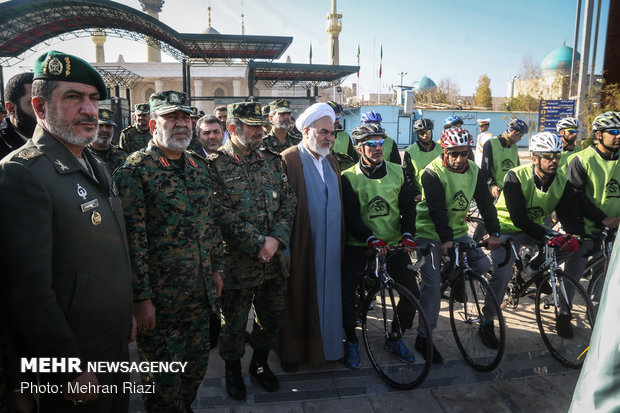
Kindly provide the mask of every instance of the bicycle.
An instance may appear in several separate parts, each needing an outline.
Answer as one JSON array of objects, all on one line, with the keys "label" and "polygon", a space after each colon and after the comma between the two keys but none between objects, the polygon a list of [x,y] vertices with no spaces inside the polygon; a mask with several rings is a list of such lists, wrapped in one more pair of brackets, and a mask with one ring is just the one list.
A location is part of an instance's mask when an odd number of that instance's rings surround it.
[{"label": "bicycle", "polygon": [[[488,372],[494,370],[500,363],[505,350],[505,321],[497,299],[484,278],[474,272],[469,265],[467,252],[485,246],[486,242],[478,243],[459,242],[454,244],[454,259],[449,260],[444,259],[441,274],[441,297],[449,299],[450,324],[458,348],[466,362],[479,371]],[[494,324],[494,333],[500,344],[496,350],[484,345],[479,335],[480,326],[484,320],[482,309],[485,304],[485,299],[491,299],[494,306],[497,319],[497,325]],[[445,293],[450,286],[450,295]]]},{"label": "bicycle", "polygon": [[477,206],[476,200],[472,200],[470,205],[470,209],[465,218],[468,226],[468,235],[476,242],[480,242],[487,233],[485,225]]},{"label": "bicycle", "polygon": [[[510,240],[509,241],[516,258],[512,277],[507,286],[507,298],[502,307],[509,306],[516,308],[519,304],[519,299],[530,294],[532,285],[536,285],[535,302],[535,312],[538,329],[545,345],[554,357],[564,365],[568,367],[577,369],[582,366],[585,354],[588,348],[594,320],[594,312],[592,304],[583,286],[566,275],[559,267],[556,256],[556,247],[549,246],[548,242],[538,249],[542,252],[526,264]],[[557,319],[569,317],[573,337],[562,336],[558,333]],[[535,264],[539,264],[530,278],[525,281],[522,276],[522,270],[529,265],[531,269]],[[572,301],[569,292],[572,287],[574,291]],[[547,242],[551,237],[545,237]]]},{"label": "bicycle", "polygon": [[598,311],[598,308],[604,284],[615,237],[615,231],[612,231],[609,227],[605,227],[601,232],[592,235],[592,239],[594,244],[592,249],[584,255],[590,257],[585,268],[583,278],[589,278],[587,289],[587,293],[593,305],[595,315]]},{"label": "bicycle", "polygon": [[[386,347],[386,341],[394,338],[401,339],[409,349],[413,349],[416,335],[413,329],[403,330],[400,323],[399,304],[403,299],[410,309],[414,309],[419,323],[428,330],[428,322],[418,300],[407,288],[393,280],[387,272],[387,260],[391,255],[407,250],[403,247],[390,247],[386,255],[378,255],[379,249],[371,250],[372,256],[369,255],[363,281],[359,289],[359,303],[364,344],[369,358],[373,366],[380,376],[391,386],[397,389],[406,390],[414,388],[422,383],[430,371],[432,355],[432,341],[428,341],[426,351],[422,360],[411,362],[402,361]],[[398,337],[392,336],[395,331]]]}]

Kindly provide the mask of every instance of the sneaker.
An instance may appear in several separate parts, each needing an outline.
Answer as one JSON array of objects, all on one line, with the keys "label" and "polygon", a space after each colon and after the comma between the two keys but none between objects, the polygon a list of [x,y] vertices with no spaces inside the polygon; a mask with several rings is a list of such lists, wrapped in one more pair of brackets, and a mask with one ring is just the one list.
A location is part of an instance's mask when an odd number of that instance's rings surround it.
[{"label": "sneaker", "polygon": [[494,331],[493,320],[489,323],[485,323],[481,324],[479,328],[478,333],[484,346],[490,349],[495,350],[500,349],[500,343],[496,336],[495,337]]},{"label": "sneaker", "polygon": [[573,338],[573,331],[571,323],[571,315],[559,313],[556,319],[556,326],[557,334],[561,337],[568,339]]},{"label": "sneaker", "polygon": [[[416,339],[415,346],[415,350],[419,352],[426,361],[426,354],[427,338],[422,336],[418,335]],[[432,347],[432,364],[443,364],[443,359],[441,355],[433,344]]]},{"label": "sneaker", "polygon": [[345,355],[344,362],[346,366],[352,369],[359,369],[361,366],[361,361],[359,353],[359,342],[357,341],[353,342],[347,341],[345,343]]},{"label": "sneaker", "polygon": [[406,347],[401,337],[397,340],[393,340],[388,338],[385,342],[385,349],[392,353],[396,355],[399,360],[406,363],[411,363],[415,361],[415,357],[413,353]]}]

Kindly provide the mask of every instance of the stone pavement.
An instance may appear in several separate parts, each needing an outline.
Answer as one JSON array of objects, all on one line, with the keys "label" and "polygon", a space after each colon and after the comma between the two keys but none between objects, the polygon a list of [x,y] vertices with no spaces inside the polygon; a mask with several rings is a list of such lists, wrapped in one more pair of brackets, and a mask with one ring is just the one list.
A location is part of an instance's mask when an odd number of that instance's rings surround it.
[{"label": "stone pavement", "polygon": [[[442,366],[433,366],[427,378],[418,388],[408,391],[394,391],[381,380],[368,361],[365,350],[361,349],[362,368],[354,372],[338,362],[332,362],[320,367],[301,365],[297,373],[286,373],[281,370],[276,354],[270,355],[270,366],[280,380],[281,388],[277,393],[266,393],[247,373],[251,351],[248,345],[242,363],[248,393],[246,402],[238,402],[228,397],[225,390],[224,364],[216,350],[210,353],[209,368],[193,406],[195,413],[262,412],[268,413],[291,412],[397,412],[401,411],[444,412],[533,412],[544,411],[550,413],[567,411],[579,371],[566,368],[550,355],[540,337],[535,320],[533,301],[527,297],[522,299],[517,309],[508,308],[504,310],[507,324],[507,343],[506,352],[500,365],[494,372],[482,373],[474,370],[463,361],[454,341],[450,327],[447,301],[443,300],[439,322],[434,334],[435,345],[445,358]],[[131,412],[143,412],[141,400],[136,395],[131,402]]]}]

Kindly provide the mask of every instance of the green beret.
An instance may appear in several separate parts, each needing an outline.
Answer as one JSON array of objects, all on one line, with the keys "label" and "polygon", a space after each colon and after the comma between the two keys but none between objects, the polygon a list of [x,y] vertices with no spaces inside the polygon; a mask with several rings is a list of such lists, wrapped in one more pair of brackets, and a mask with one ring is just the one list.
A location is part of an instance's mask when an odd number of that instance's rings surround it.
[{"label": "green beret", "polygon": [[150,96],[150,114],[163,115],[177,111],[182,111],[191,115],[193,114],[190,104],[189,99],[186,93],[171,90],[162,92],[155,93]]},{"label": "green beret", "polygon": [[263,125],[267,122],[266,118],[262,114],[260,104],[255,102],[240,102],[227,105],[227,115],[228,119],[237,118],[242,122],[249,125]]},{"label": "green beret", "polygon": [[134,106],[134,114],[138,115],[143,114],[150,114],[150,107],[148,103],[139,103]]},{"label": "green beret", "polygon": [[113,120],[113,111],[109,109],[101,108],[98,112],[98,125],[105,124],[114,126],[118,126],[117,125]]},{"label": "green beret", "polygon": [[269,103],[270,110],[276,113],[289,113],[293,111],[290,108],[290,103],[288,100],[282,99],[278,99]]},{"label": "green beret", "polygon": [[34,68],[34,80],[40,79],[58,81],[66,81],[87,84],[96,87],[100,95],[99,100],[104,100],[108,97],[106,85],[101,75],[95,68],[85,61],[75,56],[52,50],[42,55],[36,60]]}]

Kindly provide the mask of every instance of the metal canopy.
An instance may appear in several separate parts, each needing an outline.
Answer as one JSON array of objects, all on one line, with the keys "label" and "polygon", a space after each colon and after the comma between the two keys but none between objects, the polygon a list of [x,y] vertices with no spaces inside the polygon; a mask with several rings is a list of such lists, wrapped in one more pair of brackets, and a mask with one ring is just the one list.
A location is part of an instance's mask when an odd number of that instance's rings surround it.
[{"label": "metal canopy", "polygon": [[246,73],[249,82],[252,82],[251,87],[253,87],[256,82],[261,81],[267,88],[271,88],[277,83],[284,84],[285,87],[289,88],[295,85],[301,85],[307,87],[314,86],[318,86],[322,88],[338,85],[348,76],[359,71],[359,66],[345,66],[323,65],[283,63],[260,62],[250,61],[247,66]]},{"label": "metal canopy", "polygon": [[117,86],[132,89],[144,79],[139,75],[120,66],[100,65],[93,65],[102,76],[105,82],[108,87],[113,87]]},{"label": "metal canopy", "polygon": [[12,0],[2,4],[0,15],[0,64],[12,65],[24,59],[28,55],[36,52],[35,47],[42,42],[50,46],[55,38],[60,41],[80,37],[89,37],[94,30],[101,31],[107,36],[143,41],[162,50],[179,61],[187,59],[191,62],[201,60],[210,65],[216,60],[232,63],[233,59],[265,59],[270,60],[279,58],[292,42],[292,37],[268,36],[248,36],[180,33],[152,17],[133,8],[108,0]]}]

